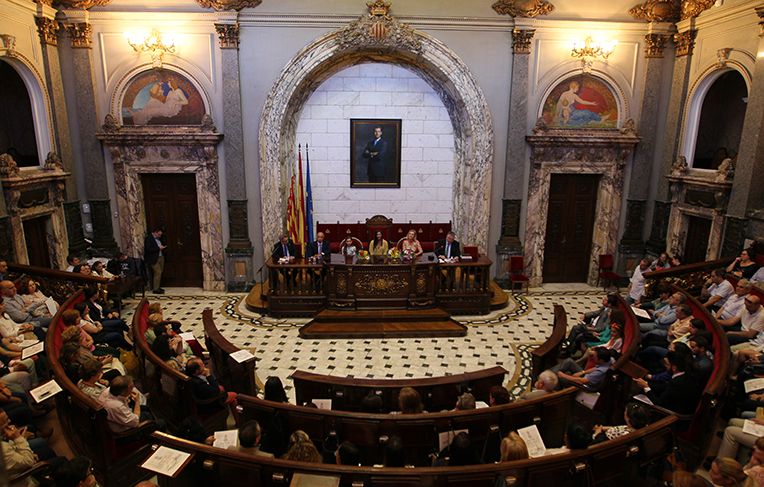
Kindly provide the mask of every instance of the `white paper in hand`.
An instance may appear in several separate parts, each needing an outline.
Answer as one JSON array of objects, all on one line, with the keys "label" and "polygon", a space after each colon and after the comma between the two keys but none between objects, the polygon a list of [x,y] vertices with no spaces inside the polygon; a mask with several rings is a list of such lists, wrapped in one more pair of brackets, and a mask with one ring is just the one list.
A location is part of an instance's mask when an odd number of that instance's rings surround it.
[{"label": "white paper in hand", "polygon": [[315,399],[315,398],[310,401],[316,405],[318,409],[327,410],[331,410],[332,406],[332,400],[330,399]]},{"label": "white paper in hand", "polygon": [[213,446],[218,448],[227,449],[231,447],[238,447],[238,429],[231,430],[219,431],[214,432],[214,441]]},{"label": "white paper in hand", "polygon": [[757,437],[761,437],[764,436],[764,425],[760,425],[751,420],[744,420],[743,433],[751,434]]},{"label": "white paper in hand", "polygon": [[48,297],[45,301],[45,304],[48,310],[51,315],[55,315],[58,309],[58,304],[52,297]]},{"label": "white paper in hand", "polygon": [[192,341],[196,341],[196,339],[193,333],[191,332],[183,332],[185,333],[181,333],[177,336],[180,336],[183,340],[187,342]]},{"label": "white paper in hand", "polygon": [[236,362],[241,363],[245,362],[251,359],[255,358],[253,354],[247,350],[243,349],[238,351],[231,354],[230,355]]},{"label": "white paper in hand", "polygon": [[532,425],[527,427],[518,429],[517,432],[526,444],[530,458],[535,458],[543,456],[547,450],[536,425]]},{"label": "white paper in hand", "polygon": [[649,319],[647,320],[651,319],[651,318],[649,314],[646,310],[632,306],[631,308],[636,316],[642,318]]},{"label": "white paper in hand", "polygon": [[764,378],[754,378],[756,379],[751,379],[744,382],[745,393],[748,393],[764,389]]},{"label": "white paper in hand", "polygon": [[40,342],[25,348],[22,351],[22,359],[26,359],[35,355],[43,351],[44,349],[44,342],[40,341]]}]

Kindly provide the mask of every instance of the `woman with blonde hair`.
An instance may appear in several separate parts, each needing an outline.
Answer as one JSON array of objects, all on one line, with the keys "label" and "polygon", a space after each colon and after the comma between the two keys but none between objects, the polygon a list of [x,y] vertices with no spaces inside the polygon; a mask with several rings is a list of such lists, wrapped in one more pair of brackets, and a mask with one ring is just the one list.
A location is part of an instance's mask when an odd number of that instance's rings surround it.
[{"label": "woman with blonde hair", "polygon": [[719,457],[714,460],[709,471],[709,477],[715,486],[724,487],[736,487],[746,480],[746,476],[740,463],[733,459],[728,457]]},{"label": "woman with blonde hair", "polygon": [[322,463],[322,456],[309,437],[303,430],[297,430],[291,434],[289,440],[290,444],[288,450],[281,459],[313,463]]},{"label": "woman with blonde hair", "polygon": [[402,241],[401,245],[401,249],[403,252],[410,251],[416,258],[423,254],[423,250],[420,243],[417,238],[417,233],[415,229],[410,229],[407,234],[406,238]]},{"label": "woman with blonde hair", "polygon": [[423,405],[419,393],[414,389],[410,387],[403,387],[399,393],[398,400],[400,413],[405,414],[415,414],[423,412]]},{"label": "woman with blonde hair", "polygon": [[517,432],[513,431],[503,438],[500,444],[500,461],[503,462],[517,460],[529,459],[529,454],[526,443],[524,441]]}]

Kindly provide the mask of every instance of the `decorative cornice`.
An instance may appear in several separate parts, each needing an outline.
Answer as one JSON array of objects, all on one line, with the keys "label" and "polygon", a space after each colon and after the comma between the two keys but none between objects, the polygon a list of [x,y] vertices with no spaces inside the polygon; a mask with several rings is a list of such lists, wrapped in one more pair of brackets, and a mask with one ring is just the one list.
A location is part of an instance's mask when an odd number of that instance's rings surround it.
[{"label": "decorative cornice", "polygon": [[647,0],[646,2],[636,5],[629,10],[629,14],[637,20],[643,20],[647,22],[675,22],[679,20],[681,9],[681,4],[680,0]]},{"label": "decorative cornice", "polygon": [[645,58],[662,58],[665,46],[671,35],[665,34],[651,33],[646,35],[645,36]]},{"label": "decorative cornice", "polygon": [[513,53],[518,54],[530,54],[532,40],[536,31],[532,29],[518,29],[516,28],[512,30],[512,41]]},{"label": "decorative cornice", "polygon": [[239,45],[239,24],[219,24],[214,24],[219,40],[220,49],[238,49]]},{"label": "decorative cornice", "polygon": [[79,23],[66,24],[65,28],[71,40],[71,48],[91,48],[92,42],[92,28],[90,24],[86,22],[81,22]]},{"label": "decorative cornice", "polygon": [[713,6],[716,0],[683,0],[681,8],[681,20],[683,20],[691,18],[696,17],[706,10]]},{"label": "decorative cornice", "polygon": [[764,6],[755,8],[756,13],[760,19],[759,24],[760,28],[760,32],[759,34],[760,36],[764,36]]},{"label": "decorative cornice", "polygon": [[690,30],[674,34],[673,39],[676,45],[675,56],[679,57],[691,55],[693,50],[697,31],[693,29]]},{"label": "decorative cornice", "polygon": [[[108,4],[112,0],[52,0],[57,6],[66,8],[75,9],[82,9],[87,10],[93,7],[104,6]],[[46,3],[51,0],[44,0],[44,3]]]},{"label": "decorative cornice", "polygon": [[58,42],[58,32],[60,28],[60,24],[56,20],[45,17],[36,17],[35,22],[37,26],[41,44],[46,45],[57,46]]},{"label": "decorative cornice", "polygon": [[196,0],[203,8],[211,8],[217,11],[221,11],[232,10],[239,11],[245,8],[253,8],[259,6],[262,2],[262,0]]},{"label": "decorative cornice", "polygon": [[508,15],[512,17],[528,17],[532,18],[542,15],[546,15],[554,10],[554,5],[545,0],[498,0],[491,6],[497,13],[503,15]]}]

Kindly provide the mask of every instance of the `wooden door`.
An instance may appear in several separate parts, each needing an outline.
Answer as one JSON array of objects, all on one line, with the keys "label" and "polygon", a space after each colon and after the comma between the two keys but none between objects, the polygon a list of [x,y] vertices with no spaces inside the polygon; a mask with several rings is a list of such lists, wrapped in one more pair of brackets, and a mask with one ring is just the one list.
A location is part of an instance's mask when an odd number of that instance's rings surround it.
[{"label": "wooden door", "polygon": [[711,229],[711,220],[699,217],[688,216],[688,226],[684,250],[684,263],[687,264],[706,261],[707,248]]},{"label": "wooden door", "polygon": [[48,242],[48,228],[50,217],[48,216],[40,217],[23,221],[23,227],[29,265],[44,267],[49,268],[51,264]]},{"label": "wooden door", "polygon": [[201,246],[199,230],[199,220],[195,174],[144,174],[142,177],[147,229],[157,224],[164,229],[163,239],[168,248],[164,251],[165,265],[162,280],[163,286],[189,287],[201,287],[203,283]]},{"label": "wooden door", "polygon": [[543,278],[545,282],[586,282],[590,265],[592,238],[599,176],[594,175],[553,174],[551,177],[544,257]]}]

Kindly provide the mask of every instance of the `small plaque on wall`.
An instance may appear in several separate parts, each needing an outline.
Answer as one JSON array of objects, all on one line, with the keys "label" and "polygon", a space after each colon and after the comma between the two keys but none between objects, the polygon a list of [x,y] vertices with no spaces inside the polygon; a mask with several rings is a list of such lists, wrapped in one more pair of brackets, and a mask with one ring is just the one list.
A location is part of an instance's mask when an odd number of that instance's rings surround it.
[{"label": "small plaque on wall", "polygon": [[398,119],[350,119],[350,165],[351,187],[356,188],[401,188],[401,129],[402,121]]}]

